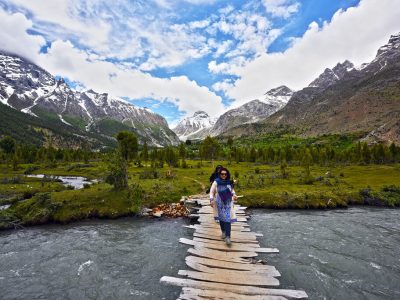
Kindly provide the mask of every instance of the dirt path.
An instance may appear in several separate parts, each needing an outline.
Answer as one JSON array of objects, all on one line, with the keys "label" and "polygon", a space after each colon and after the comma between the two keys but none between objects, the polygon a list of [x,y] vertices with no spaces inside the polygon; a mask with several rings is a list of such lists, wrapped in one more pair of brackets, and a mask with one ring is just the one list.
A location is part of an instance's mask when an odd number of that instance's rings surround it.
[{"label": "dirt path", "polygon": [[202,190],[205,190],[206,188],[206,186],[201,182],[196,179],[189,177],[185,176],[184,178],[190,179],[201,185]]}]

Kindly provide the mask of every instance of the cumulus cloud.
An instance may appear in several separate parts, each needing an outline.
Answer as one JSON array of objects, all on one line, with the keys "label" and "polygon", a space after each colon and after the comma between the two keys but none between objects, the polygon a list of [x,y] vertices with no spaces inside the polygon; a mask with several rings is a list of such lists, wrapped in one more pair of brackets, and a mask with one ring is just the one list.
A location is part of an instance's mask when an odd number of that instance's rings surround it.
[{"label": "cumulus cloud", "polygon": [[168,78],[158,78],[136,70],[122,68],[112,63],[107,61],[91,59],[89,54],[85,51],[77,49],[69,42],[57,41],[52,44],[47,53],[40,55],[39,63],[51,72],[57,74],[71,78],[82,83],[86,86],[94,89],[100,92],[107,92],[113,95],[121,97],[127,97],[134,99],[152,98],[161,101],[167,101],[176,105],[180,111],[184,111],[191,114],[200,109],[206,110],[210,107],[214,108],[213,113],[217,114],[221,113],[224,109],[221,98],[213,93],[206,87],[199,86],[196,82],[189,79],[185,76],[181,76]]},{"label": "cumulus cloud", "polygon": [[348,59],[357,65],[371,61],[374,57],[378,48],[387,42],[390,34],[400,32],[400,7],[397,0],[362,0],[357,7],[337,11],[330,22],[326,22],[321,26],[314,22],[309,27],[302,37],[294,40],[291,47],[282,53],[264,53],[236,72],[241,78],[235,82],[233,87],[227,91],[226,95],[235,100],[234,105],[244,103],[261,95],[270,89],[283,84],[295,89],[300,89],[306,86],[327,67],[334,67],[337,63]]},{"label": "cumulus cloud", "polygon": [[45,53],[39,53],[41,47],[45,44],[45,40],[39,36],[33,36],[27,33],[33,23],[20,13],[10,15],[0,9],[0,26],[9,30],[0,31],[0,45],[1,49],[21,55],[28,58],[53,74],[65,77],[101,92],[107,92],[114,96],[127,97],[133,99],[153,98],[161,102],[167,101],[176,105],[179,110],[192,114],[199,109],[206,110],[212,106],[214,115],[221,113],[224,109],[221,98],[207,88],[199,85],[185,76],[180,76],[168,78],[158,78],[131,68],[128,63],[120,65],[104,60],[104,58],[89,51],[76,48],[70,41],[54,41]]},{"label": "cumulus cloud", "polygon": [[290,17],[293,14],[297,12],[300,6],[300,3],[286,0],[262,0],[262,2],[266,10],[266,12],[276,17],[281,17],[286,19]]},{"label": "cumulus cloud", "polygon": [[[110,25],[103,21],[101,16],[97,14],[98,8],[94,2],[86,2],[63,0],[54,1],[52,0],[28,1],[22,0],[12,0],[13,5],[22,7],[32,13],[32,17],[36,21],[35,28],[37,31],[53,39],[60,38],[61,35],[65,35],[65,30],[67,30],[69,36],[73,36],[82,43],[99,51],[109,51],[107,44],[109,34],[111,29]],[[95,15],[91,17],[82,17],[82,11],[91,12]]]},{"label": "cumulus cloud", "polygon": [[19,13],[11,14],[11,15],[0,9],[0,25],[1,29],[0,34],[0,49],[9,51],[9,52],[17,54],[30,60],[35,60],[37,57],[37,52],[46,42],[44,38],[40,36],[28,35],[27,30],[31,28],[32,22],[26,18],[23,14]]}]

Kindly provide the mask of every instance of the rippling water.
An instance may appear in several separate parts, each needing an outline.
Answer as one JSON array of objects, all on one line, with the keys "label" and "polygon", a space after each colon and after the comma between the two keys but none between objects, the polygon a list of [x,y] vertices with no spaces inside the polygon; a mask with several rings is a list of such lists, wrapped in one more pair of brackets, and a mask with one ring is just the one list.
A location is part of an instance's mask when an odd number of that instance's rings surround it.
[{"label": "rippling water", "polygon": [[[36,227],[18,231],[0,232],[0,299],[176,299],[181,288],[160,285],[159,280],[163,275],[176,276],[179,269],[184,269],[187,246],[177,243],[180,237],[192,237],[192,230],[181,227],[189,222],[183,219],[165,220],[128,218],[117,220],[103,220],[82,222],[65,226],[56,225]],[[252,210],[250,224],[253,231],[264,233],[264,237],[259,238],[261,246],[279,248],[281,253],[277,255],[264,255],[270,264],[275,265],[282,274],[280,287],[306,290],[311,299],[400,299],[400,210],[357,208],[344,210],[324,211],[286,211]]]},{"label": "rippling water", "polygon": [[269,263],[275,265],[282,275],[281,285],[286,288],[305,289],[311,299],[400,299],[400,210],[369,208],[351,208],[344,210],[322,211],[287,211],[253,210],[250,225],[253,231],[263,232],[264,237],[259,238],[261,245],[279,248],[281,254],[265,257]]},{"label": "rippling water", "polygon": [[185,268],[184,259],[187,247],[178,243],[179,237],[191,237],[191,232],[181,226],[189,223],[184,219],[166,220],[126,218],[118,220],[108,220],[91,221],[65,226],[54,225],[37,227],[19,231],[0,232],[0,299],[156,299],[176,299],[180,292],[180,288],[160,285],[159,280],[162,275],[176,276],[179,269]]}]

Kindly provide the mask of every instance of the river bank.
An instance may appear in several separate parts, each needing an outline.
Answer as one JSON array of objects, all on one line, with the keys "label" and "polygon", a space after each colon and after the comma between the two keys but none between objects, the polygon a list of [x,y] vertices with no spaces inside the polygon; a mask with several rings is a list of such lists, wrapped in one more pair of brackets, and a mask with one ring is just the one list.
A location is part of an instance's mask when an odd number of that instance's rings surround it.
[{"label": "river bank", "polygon": [[[61,164],[49,168],[45,166],[21,166],[20,170],[13,171],[2,166],[0,176],[0,205],[11,205],[6,209],[0,211],[0,229],[7,229],[17,227],[53,223],[63,224],[91,218],[112,219],[128,216],[137,216],[143,208],[153,208],[161,204],[177,203],[183,195],[204,193],[204,187],[208,185],[207,181],[210,170],[209,164],[189,161],[187,168],[173,170],[173,177],[166,177],[167,167],[154,170],[147,167],[129,166],[129,189],[120,191],[113,190],[111,186],[100,181],[104,175],[104,167],[101,162],[93,162],[89,164]],[[400,207],[400,165],[377,165],[357,166],[321,167],[315,166],[311,168],[311,180],[304,181],[303,168],[296,166],[287,167],[283,177],[279,166],[240,163],[228,166],[236,181],[235,188],[237,194],[245,196],[238,201],[241,205],[253,208],[298,209],[329,209],[340,208],[356,205],[366,205],[392,207]],[[35,174],[74,176],[100,180],[92,185],[82,185],[82,189],[77,190],[67,187],[56,180],[48,180],[25,176],[26,170],[34,170]],[[226,166],[228,162],[218,162]]]}]

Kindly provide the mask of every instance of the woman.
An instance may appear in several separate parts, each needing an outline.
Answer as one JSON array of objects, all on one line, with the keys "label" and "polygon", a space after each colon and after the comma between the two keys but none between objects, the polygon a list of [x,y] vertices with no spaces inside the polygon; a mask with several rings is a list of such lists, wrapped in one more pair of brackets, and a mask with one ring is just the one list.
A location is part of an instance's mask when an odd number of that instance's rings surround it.
[{"label": "woman", "polygon": [[221,169],[224,166],[220,165],[217,165],[215,170],[211,175],[209,179],[210,185],[210,186],[206,191],[206,193],[209,193],[211,188],[211,186],[215,180],[216,179],[219,177],[219,173]]},{"label": "woman", "polygon": [[237,221],[233,209],[233,201],[237,201],[237,197],[231,183],[229,171],[225,168],[221,168],[219,173],[219,177],[214,181],[211,187],[210,194],[210,203],[211,205],[217,213],[214,219],[218,220],[221,228],[222,233],[221,237],[226,240],[225,241],[228,246],[231,245],[231,222]]}]

